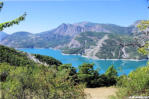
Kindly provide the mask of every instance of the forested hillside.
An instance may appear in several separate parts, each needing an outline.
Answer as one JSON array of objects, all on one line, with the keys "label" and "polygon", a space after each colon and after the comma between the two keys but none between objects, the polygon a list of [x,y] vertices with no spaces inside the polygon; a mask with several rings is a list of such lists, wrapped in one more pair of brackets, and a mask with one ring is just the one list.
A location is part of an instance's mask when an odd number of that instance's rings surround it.
[{"label": "forested hillside", "polygon": [[25,99],[28,97],[31,99],[35,98],[38,99],[56,99],[60,98],[63,99],[70,99],[68,98],[75,99],[85,99],[86,95],[84,93],[84,89],[82,88],[88,87],[93,88],[91,87],[95,87],[108,86],[115,85],[117,81],[117,72],[114,68],[113,66],[110,66],[108,70],[103,74],[99,74],[99,71],[95,70],[94,69],[94,64],[91,64],[85,63],[79,66],[79,71],[70,64],[63,64],[59,61],[51,57],[37,54],[33,54],[33,55],[15,50],[15,49],[7,47],[0,45],[0,78],[1,86],[2,86],[0,90],[2,94],[1,93],[0,98],[6,99],[11,98],[17,99],[18,98]]},{"label": "forested hillside", "polygon": [[35,99],[33,98],[40,99],[52,99],[56,98],[57,99],[59,98],[64,99],[69,98],[76,99],[76,97],[80,99],[84,99],[85,95],[83,91],[83,86],[79,85],[74,85],[74,80],[72,80],[68,79],[69,75],[69,71],[63,69],[59,70],[58,69],[58,65],[59,67],[62,63],[55,59],[47,56],[33,55],[32,56],[36,57],[40,61],[46,63],[46,65],[40,64],[33,60],[28,57],[28,54],[16,50],[12,48],[10,48],[0,45],[0,81],[1,85],[0,92],[0,98],[5,99],[19,99]]},{"label": "forested hillside", "polygon": [[26,53],[22,53],[18,51],[14,50],[16,49],[6,47],[1,45],[0,46],[0,63],[1,63],[5,62],[10,64],[11,65],[20,66],[31,65],[35,64],[33,61],[28,58]]},{"label": "forested hillside", "polygon": [[136,42],[133,36],[134,35],[122,34],[113,33],[97,32],[85,32],[78,35],[67,45],[63,48],[62,49],[64,53],[69,54],[80,54],[90,58],[99,59],[145,59],[148,57],[142,55],[137,52],[138,47],[134,45],[135,46],[125,46],[125,44],[130,44]]}]

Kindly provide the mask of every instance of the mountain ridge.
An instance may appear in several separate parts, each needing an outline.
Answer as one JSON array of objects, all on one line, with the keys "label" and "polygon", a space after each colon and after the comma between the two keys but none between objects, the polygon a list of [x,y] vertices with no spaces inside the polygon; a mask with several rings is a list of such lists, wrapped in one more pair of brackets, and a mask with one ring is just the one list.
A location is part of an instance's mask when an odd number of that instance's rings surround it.
[{"label": "mountain ridge", "polygon": [[0,32],[0,41],[6,37],[8,36],[8,34],[4,32]]},{"label": "mountain ridge", "polygon": [[[70,41],[70,43],[61,49],[64,54],[79,54],[89,58],[98,59],[138,59],[136,60],[143,59],[147,59],[147,56],[142,55],[137,52],[137,46],[121,46],[121,44],[128,44],[134,42],[135,42],[135,40],[132,35],[128,35],[124,34],[123,35],[119,34],[99,32],[85,32],[83,33],[82,33],[78,36],[77,36]],[[71,43],[73,42],[78,42],[76,43]]]},{"label": "mountain ridge", "polygon": [[[134,24],[127,27],[124,27],[112,24],[102,24],[87,22],[83,22],[71,24],[66,24],[64,23],[54,29],[49,31],[45,31],[40,33],[34,34],[27,32],[22,31],[20,32],[16,32],[4,38],[0,43],[1,44],[11,47],[20,48],[54,48],[63,50],[64,53],[69,54],[78,54],[85,55],[89,57],[97,57],[101,59],[102,58],[133,58],[137,59],[137,58],[141,59],[143,57],[135,54],[137,54],[137,52],[136,48],[132,48],[134,52],[131,52],[130,49],[132,47],[125,48],[121,48],[119,43],[120,41],[127,42],[127,40],[131,41],[133,41],[133,37],[134,33],[138,32],[137,25],[140,22],[138,21],[134,23]],[[108,39],[104,40],[99,49],[95,47],[97,46],[99,41],[103,38],[106,33],[108,37]],[[88,51],[91,49],[97,49],[93,56],[86,53],[86,51]],[[116,51],[119,51],[120,49],[119,56],[115,55],[118,54]],[[105,51],[106,49],[108,54],[103,54],[103,53],[107,53]],[[136,57],[132,57],[131,54],[135,56]],[[113,46],[109,45],[113,43]],[[131,37],[131,39],[127,38]],[[111,51],[114,49],[115,51]],[[107,56],[110,55],[111,57]],[[124,41],[122,40],[126,40],[126,41]]]}]

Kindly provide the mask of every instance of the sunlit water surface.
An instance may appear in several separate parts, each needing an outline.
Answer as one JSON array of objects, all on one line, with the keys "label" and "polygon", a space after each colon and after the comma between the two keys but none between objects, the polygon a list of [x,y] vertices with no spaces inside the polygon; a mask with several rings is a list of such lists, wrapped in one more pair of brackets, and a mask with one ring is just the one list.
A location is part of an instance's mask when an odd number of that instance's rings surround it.
[{"label": "sunlit water surface", "polygon": [[132,71],[139,67],[145,66],[147,62],[147,60],[142,60],[138,61],[132,60],[96,60],[83,57],[79,55],[66,55],[62,54],[60,50],[46,49],[34,49],[28,48],[26,49],[19,49],[17,50],[23,51],[29,53],[35,54],[39,54],[44,55],[51,56],[62,62],[64,64],[72,64],[72,66],[76,67],[76,68],[83,63],[94,63],[95,65],[95,69],[100,69],[99,73],[104,73],[109,66],[114,65],[114,66],[117,70],[119,75],[125,74],[129,74]]}]

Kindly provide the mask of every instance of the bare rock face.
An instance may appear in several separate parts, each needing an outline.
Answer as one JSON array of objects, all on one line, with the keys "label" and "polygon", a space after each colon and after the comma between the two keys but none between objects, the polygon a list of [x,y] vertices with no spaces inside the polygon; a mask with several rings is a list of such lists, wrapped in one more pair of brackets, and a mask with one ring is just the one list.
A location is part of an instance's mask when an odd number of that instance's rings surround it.
[{"label": "bare rock face", "polygon": [[78,34],[82,32],[89,32],[87,31],[94,32],[99,32],[112,33],[122,31],[120,32],[129,33],[131,32],[131,28],[129,32],[128,28],[129,30],[129,27],[121,27],[117,25],[111,24],[101,24],[97,23],[85,22],[79,22],[81,23],[67,24],[64,23],[59,26],[55,29],[54,29],[51,31],[50,32],[55,34],[65,36],[69,36],[73,37]]},{"label": "bare rock face", "polygon": [[77,34],[85,31],[84,28],[78,25],[68,24],[63,24],[61,25],[55,29],[53,31],[54,34],[57,34],[65,36],[68,35],[69,36],[73,36]]},{"label": "bare rock face", "polygon": [[79,41],[75,40],[75,38],[73,38],[69,44],[68,43],[67,47],[72,48],[77,48],[81,47],[81,43],[80,45]]}]

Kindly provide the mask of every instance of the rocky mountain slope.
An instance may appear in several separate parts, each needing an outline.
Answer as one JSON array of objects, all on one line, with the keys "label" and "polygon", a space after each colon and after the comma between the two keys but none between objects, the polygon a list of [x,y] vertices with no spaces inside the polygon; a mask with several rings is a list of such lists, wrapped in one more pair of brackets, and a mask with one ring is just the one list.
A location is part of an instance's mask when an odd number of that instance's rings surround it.
[{"label": "rocky mountain slope", "polygon": [[103,24],[87,22],[79,22],[81,23],[70,24],[66,24],[64,23],[59,26],[56,28],[52,30],[43,32],[41,33],[36,34],[32,34],[27,32],[18,32],[14,33],[1,41],[0,44],[6,45],[12,47],[16,47],[35,48],[46,48],[53,47],[51,48],[63,46],[65,44],[69,42],[77,35],[82,32],[92,31],[93,32],[100,32],[111,33],[126,34],[130,34],[134,32],[135,32],[135,25],[130,26],[128,27],[124,27],[112,24]]},{"label": "rocky mountain slope", "polygon": [[69,41],[67,40],[70,40],[70,37],[66,36],[57,35],[53,34],[34,34],[27,32],[25,32],[21,31],[23,32],[19,32],[13,33],[14,34],[8,36],[0,42],[0,44],[5,45],[10,47],[19,48],[47,48],[51,47],[53,48],[57,46],[65,43]]},{"label": "rocky mountain slope", "polygon": [[132,25],[127,27],[124,27],[112,24],[103,24],[87,22],[83,22],[72,24],[66,24],[64,23],[52,30],[43,32],[41,33],[34,34],[26,32],[17,32],[4,38],[0,41],[0,45],[1,44],[11,47],[20,48],[53,48],[62,49],[64,53],[73,54],[81,54],[89,57],[97,59],[100,58],[106,59],[105,58],[131,58],[135,59],[142,58],[142,56],[138,56],[137,52],[137,48],[133,48],[134,51],[129,50],[131,49],[130,47],[126,48],[120,46],[119,42],[123,41],[123,43],[127,42],[129,38],[129,41],[133,41],[133,35],[138,32],[138,30],[135,25],[139,23],[139,20]]},{"label": "rocky mountain slope", "polygon": [[80,54],[87,57],[97,59],[146,59],[147,57],[148,56],[143,56],[137,52],[137,46],[122,46],[122,44],[129,44],[135,41],[132,35],[124,34],[109,33],[99,32],[83,32],[85,33],[80,33],[79,35],[72,39],[72,41],[67,45],[63,48],[62,47],[63,53],[68,54]]},{"label": "rocky mountain slope", "polygon": [[71,36],[75,36],[75,35],[80,33],[83,32],[91,31],[94,32],[99,32],[114,33],[128,34],[132,33],[133,27],[134,26],[126,27],[122,27],[117,25],[111,24],[101,24],[97,23],[85,22],[79,22],[81,23],[70,24],[66,24],[64,23],[57,27],[57,28],[50,31],[49,32],[60,35],[67,36],[65,35]]}]

